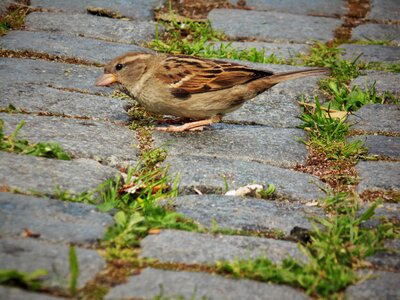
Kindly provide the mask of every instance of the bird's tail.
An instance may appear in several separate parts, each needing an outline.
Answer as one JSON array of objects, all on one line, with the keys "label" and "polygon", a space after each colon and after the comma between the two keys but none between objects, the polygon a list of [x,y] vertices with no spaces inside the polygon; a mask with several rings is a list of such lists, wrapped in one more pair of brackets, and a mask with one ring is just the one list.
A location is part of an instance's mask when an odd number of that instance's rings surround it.
[{"label": "bird's tail", "polygon": [[330,75],[330,72],[331,73],[329,68],[313,68],[315,69],[311,69],[296,71],[280,73],[276,73],[271,76],[268,76],[268,82],[272,84],[277,84],[277,83],[289,80],[305,77],[311,76],[326,75]]}]

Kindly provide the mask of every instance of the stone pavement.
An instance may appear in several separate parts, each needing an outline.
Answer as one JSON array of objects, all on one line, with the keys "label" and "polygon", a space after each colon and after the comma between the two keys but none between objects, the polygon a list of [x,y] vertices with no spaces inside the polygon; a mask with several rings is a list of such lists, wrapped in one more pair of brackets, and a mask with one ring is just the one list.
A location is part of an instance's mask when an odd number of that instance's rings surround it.
[{"label": "stone pavement", "polygon": [[[82,288],[106,268],[106,260],[95,250],[107,227],[114,223],[111,215],[97,211],[95,206],[57,201],[57,187],[75,194],[94,189],[100,183],[117,175],[119,166],[135,165],[138,160],[139,144],[136,133],[127,126],[129,120],[122,101],[111,97],[112,89],[94,87],[94,81],[102,71],[101,65],[120,54],[129,51],[152,51],[143,48],[143,42],[154,38],[153,10],[162,0],[94,1],[31,0],[31,5],[45,10],[30,13],[26,19],[26,29],[19,31],[10,31],[0,39],[0,49],[45,54],[56,57],[75,59],[75,64],[28,58],[0,58],[0,108],[12,105],[24,113],[0,113],[8,135],[23,118],[26,123],[17,137],[37,141],[56,141],[74,158],[69,162],[0,152],[0,184],[27,194],[35,192],[46,196],[0,193],[0,269],[16,269],[29,272],[42,267],[49,271],[43,283],[51,294],[40,294],[0,285],[0,299],[59,299],[51,292],[68,290],[68,251],[70,242],[76,244],[80,270],[77,287]],[[199,264],[212,264],[221,259],[245,258],[263,255],[278,263],[288,256],[306,260],[294,242],[287,239],[293,227],[310,228],[309,216],[324,216],[323,210],[311,204],[324,196],[325,184],[316,177],[294,170],[294,166],[306,163],[308,152],[301,140],[307,137],[299,128],[297,97],[304,94],[309,98],[318,93],[318,78],[312,77],[278,85],[247,103],[240,109],[224,118],[225,122],[200,133],[173,134],[153,132],[155,146],[167,144],[170,174],[180,174],[180,197],[174,199],[173,208],[207,227],[212,227],[215,220],[222,229],[281,232],[283,239],[163,230],[159,235],[150,235],[142,240],[140,258],[155,258],[164,263]],[[300,0],[246,0],[252,10],[215,9],[208,14],[213,28],[224,31],[232,39],[255,38],[256,42],[234,42],[233,47],[258,47],[284,58],[307,52],[310,40],[329,41],[349,10],[346,1]],[[208,273],[147,268],[110,289],[104,299],[153,298],[162,291],[164,296],[178,296],[213,299],[308,299],[306,294],[289,286],[226,278]],[[350,138],[364,140],[370,154],[379,156],[377,161],[361,161],[356,168],[361,181],[356,191],[400,190],[400,109],[398,105],[367,105],[350,118],[357,135]],[[396,0],[371,0],[365,23],[353,28],[351,39],[355,41],[390,40],[392,46],[343,44],[347,57],[351,58],[363,53],[362,61],[400,63],[400,3]],[[348,287],[344,295],[349,299],[400,299],[400,256],[395,254],[379,253],[369,259],[374,267],[374,278],[355,286]],[[400,96],[400,73],[369,71],[354,80],[352,84],[364,87],[375,80],[378,93],[388,91]],[[226,184],[232,189],[253,183],[276,185],[276,199],[267,200],[222,196]],[[105,7],[120,13],[133,20],[119,20],[85,14],[87,6]],[[382,207],[380,215],[400,219],[398,204],[390,204],[390,210]],[[248,64],[252,66],[280,71],[297,69],[293,66]],[[40,234],[40,238],[22,238],[21,233],[26,228]],[[389,247],[400,249],[399,241],[392,241]],[[10,2],[0,2],[0,12]]]}]

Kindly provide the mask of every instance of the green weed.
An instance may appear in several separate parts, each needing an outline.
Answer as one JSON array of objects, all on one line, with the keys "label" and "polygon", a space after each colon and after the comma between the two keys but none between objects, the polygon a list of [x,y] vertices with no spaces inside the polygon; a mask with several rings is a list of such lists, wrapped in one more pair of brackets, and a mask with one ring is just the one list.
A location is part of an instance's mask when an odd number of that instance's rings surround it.
[{"label": "green weed", "polygon": [[53,158],[64,160],[70,160],[70,157],[61,146],[56,143],[52,142],[48,142],[30,143],[26,140],[17,140],[16,137],[18,133],[25,124],[24,120],[21,121],[13,132],[10,136],[5,136],[3,129],[4,125],[4,121],[0,119],[0,151],[13,152],[29,155],[42,157]]},{"label": "green weed", "polygon": [[350,201],[347,194],[343,193],[334,198],[330,198],[325,204],[333,212],[328,219],[315,218],[313,229],[311,233],[311,242],[305,246],[299,246],[308,259],[308,262],[301,262],[290,258],[284,259],[281,265],[275,264],[265,257],[245,260],[224,261],[217,263],[218,272],[232,274],[236,277],[252,279],[262,281],[287,284],[302,288],[310,295],[317,297],[335,298],[336,294],[350,284],[357,282],[357,278],[354,269],[363,265],[363,259],[381,249],[385,238],[393,238],[393,231],[391,226],[381,225],[374,229],[366,229],[359,225],[373,216],[377,203],[368,208],[364,213],[358,215],[358,207],[355,203]]},{"label": "green weed", "polygon": [[69,288],[71,295],[76,295],[77,289],[77,282],[79,274],[79,265],[77,256],[75,248],[73,245],[70,245],[69,252],[69,267],[70,271]]},{"label": "green weed", "polygon": [[10,7],[10,8],[6,14],[2,16],[0,16],[0,36],[6,34],[7,31],[13,29],[19,29],[23,27],[24,25],[26,15],[29,13],[29,8],[25,7],[20,8],[16,7]]},{"label": "green weed", "polygon": [[43,269],[38,269],[30,273],[18,271],[19,270],[10,270],[2,269],[0,272],[0,284],[4,284],[9,285],[18,286],[29,289],[34,290],[41,288],[40,280],[43,276],[47,275],[47,271]]},{"label": "green weed", "polygon": [[160,22],[166,28],[166,32],[161,36],[156,29],[156,38],[151,42],[149,46],[158,52],[176,54],[182,54],[212,58],[222,58],[240,60],[245,60],[262,63],[282,63],[286,62],[273,54],[266,58],[263,50],[258,50],[255,48],[251,48],[243,50],[238,50],[232,47],[230,43],[220,43],[219,47],[212,43],[217,42],[227,39],[223,34],[213,30],[209,22],[198,22],[189,19],[177,21],[176,19],[171,19],[173,20]]}]

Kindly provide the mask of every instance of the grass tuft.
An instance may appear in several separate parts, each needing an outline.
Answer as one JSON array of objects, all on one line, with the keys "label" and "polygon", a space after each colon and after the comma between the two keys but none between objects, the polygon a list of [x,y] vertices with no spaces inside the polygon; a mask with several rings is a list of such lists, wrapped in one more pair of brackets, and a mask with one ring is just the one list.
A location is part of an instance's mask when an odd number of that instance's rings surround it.
[{"label": "grass tuft", "polygon": [[70,160],[71,158],[60,145],[54,142],[47,142],[31,143],[26,140],[17,140],[16,137],[18,133],[25,124],[24,120],[21,121],[11,135],[7,136],[4,133],[3,129],[4,125],[4,121],[0,119],[0,151],[12,152],[35,156],[50,158],[54,158],[64,160]]}]

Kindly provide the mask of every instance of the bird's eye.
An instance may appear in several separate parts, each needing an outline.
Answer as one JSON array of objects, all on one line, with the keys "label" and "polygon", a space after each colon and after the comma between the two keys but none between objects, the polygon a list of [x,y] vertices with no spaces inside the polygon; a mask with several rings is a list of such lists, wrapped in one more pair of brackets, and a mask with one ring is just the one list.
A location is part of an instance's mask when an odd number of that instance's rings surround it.
[{"label": "bird's eye", "polygon": [[115,67],[116,70],[118,71],[122,69],[124,65],[122,64],[117,64]]}]

